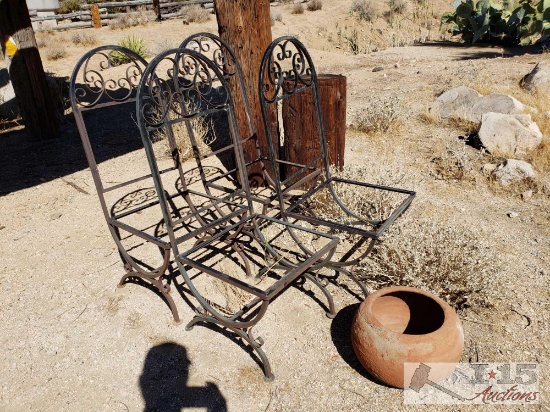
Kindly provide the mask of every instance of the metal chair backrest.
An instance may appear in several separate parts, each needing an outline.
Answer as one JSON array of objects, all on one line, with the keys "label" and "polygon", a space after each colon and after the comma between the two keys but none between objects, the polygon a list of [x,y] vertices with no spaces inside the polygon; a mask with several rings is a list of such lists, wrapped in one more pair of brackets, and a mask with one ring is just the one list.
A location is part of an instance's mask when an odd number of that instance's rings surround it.
[{"label": "metal chair backrest", "polygon": [[[219,37],[210,33],[204,32],[191,35],[180,44],[180,48],[185,48],[193,50],[205,56],[215,64],[227,82],[233,98],[243,151],[249,183],[252,187],[252,199],[265,205],[264,212],[271,203],[274,197],[274,192],[259,189],[266,186],[274,190],[275,186],[274,178],[268,172],[266,165],[269,161],[268,157],[262,155],[259,143],[244,75],[240,64],[235,54],[229,45]],[[269,170],[273,170],[270,164]]]},{"label": "metal chair backrest", "polygon": [[[178,245],[188,240],[199,238],[227,226],[246,215],[254,212],[247,179],[243,179],[245,169],[232,100],[226,81],[216,65],[199,53],[188,49],[173,49],[162,53],[152,60],[145,72],[138,89],[136,110],[140,131],[173,250],[178,255]],[[174,183],[166,180],[159,165],[160,160],[153,146],[159,138],[167,139],[172,147],[178,147],[177,141],[188,142],[196,167],[182,172],[177,183],[178,191],[185,200],[189,209],[185,214],[174,216],[170,209],[169,200],[166,196],[167,188]],[[182,236],[175,234],[179,225],[187,225],[188,232]]]},{"label": "metal chair backrest", "polygon": [[[264,54],[260,70],[259,91],[263,117],[268,140],[271,158],[276,160],[277,166],[275,170],[277,191],[281,200],[293,193],[305,194],[314,192],[317,188],[330,178],[327,156],[327,146],[324,133],[317,81],[317,75],[311,57],[301,42],[294,37],[282,37],[273,41]],[[290,126],[283,123],[288,119],[282,117],[283,106],[296,96],[303,93],[308,95],[312,109],[306,115],[314,117],[308,124],[312,126],[313,130],[307,130],[308,134],[312,134],[318,139],[307,146],[303,146],[303,150],[307,150],[307,164],[302,164],[289,161],[285,153],[289,149],[285,143],[285,135],[284,130]],[[268,112],[274,108],[278,111],[279,127],[275,129],[270,123]],[[305,114],[297,112],[297,117]],[[284,210],[283,202],[280,208]]]}]

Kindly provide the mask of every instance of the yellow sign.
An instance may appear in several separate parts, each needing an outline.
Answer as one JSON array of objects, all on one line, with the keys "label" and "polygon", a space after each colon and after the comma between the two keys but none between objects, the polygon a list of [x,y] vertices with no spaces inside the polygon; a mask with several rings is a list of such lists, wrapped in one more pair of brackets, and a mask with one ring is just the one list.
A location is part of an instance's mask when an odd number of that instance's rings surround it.
[{"label": "yellow sign", "polygon": [[5,44],[6,48],[6,52],[9,58],[12,58],[16,53],[18,51],[18,47],[14,39],[10,36],[6,36],[6,40]]}]

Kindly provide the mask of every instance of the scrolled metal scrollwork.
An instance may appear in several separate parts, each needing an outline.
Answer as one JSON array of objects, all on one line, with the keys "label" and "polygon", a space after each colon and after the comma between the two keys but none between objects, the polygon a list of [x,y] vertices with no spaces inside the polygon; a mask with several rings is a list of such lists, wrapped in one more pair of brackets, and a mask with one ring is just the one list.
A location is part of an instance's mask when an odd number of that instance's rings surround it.
[{"label": "scrolled metal scrollwork", "polygon": [[180,46],[180,48],[186,48],[197,52],[208,57],[213,62],[223,75],[225,78],[229,78],[237,74],[237,70],[238,70],[235,56],[232,53],[227,45],[217,36],[206,33],[199,33],[185,40]]},{"label": "scrolled metal scrollwork", "polygon": [[101,103],[112,102],[123,102],[135,96],[135,92],[145,68],[146,62],[130,50],[120,47],[112,46],[99,49],[84,57],[84,61],[76,66],[82,69],[78,77],[83,82],[74,84],[73,96],[76,104],[84,108],[91,108]]},{"label": "scrolled metal scrollwork", "polygon": [[152,64],[153,68],[147,76],[144,85],[141,109],[141,114],[147,126],[152,127],[160,127],[167,121],[182,119],[187,119],[203,116],[210,110],[226,108],[230,94],[219,84],[216,74],[205,60],[200,58],[184,49],[176,49],[165,53]]},{"label": "scrolled metal scrollwork", "polygon": [[272,103],[282,96],[292,94],[302,89],[312,85],[315,74],[310,58],[305,49],[296,39],[283,39],[273,46],[268,58],[262,78],[262,90],[263,96],[267,103]]}]

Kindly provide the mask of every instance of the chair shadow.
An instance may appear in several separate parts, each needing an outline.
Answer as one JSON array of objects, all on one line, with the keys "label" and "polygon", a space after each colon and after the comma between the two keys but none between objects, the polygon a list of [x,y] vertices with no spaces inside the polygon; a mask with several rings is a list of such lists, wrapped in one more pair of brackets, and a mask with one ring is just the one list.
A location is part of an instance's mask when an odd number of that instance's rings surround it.
[{"label": "chair shadow", "polygon": [[331,336],[333,343],[342,359],[359,374],[368,380],[378,385],[394,389],[393,387],[387,385],[368,373],[363,366],[362,366],[354,352],[351,340],[351,329],[354,317],[359,307],[360,303],[356,303],[345,307],[338,312],[331,325]]},{"label": "chair shadow", "polygon": [[189,374],[191,363],[187,355],[187,351],[185,347],[173,342],[167,342],[152,347],[147,354],[144,362],[142,374],[139,379],[140,388],[145,403],[144,412],[178,412],[188,408],[199,408],[214,412],[227,411],[227,402],[215,383],[207,382],[205,386],[196,387],[188,386]]}]

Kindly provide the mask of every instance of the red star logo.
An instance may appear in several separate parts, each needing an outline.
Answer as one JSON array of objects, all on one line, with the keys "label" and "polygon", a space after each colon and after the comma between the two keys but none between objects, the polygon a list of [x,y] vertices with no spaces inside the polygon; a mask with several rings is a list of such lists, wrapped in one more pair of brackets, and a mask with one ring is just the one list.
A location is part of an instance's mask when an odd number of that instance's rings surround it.
[{"label": "red star logo", "polygon": [[489,371],[489,377],[490,379],[494,379],[496,376],[496,374],[492,369],[490,373]]}]

